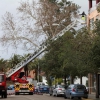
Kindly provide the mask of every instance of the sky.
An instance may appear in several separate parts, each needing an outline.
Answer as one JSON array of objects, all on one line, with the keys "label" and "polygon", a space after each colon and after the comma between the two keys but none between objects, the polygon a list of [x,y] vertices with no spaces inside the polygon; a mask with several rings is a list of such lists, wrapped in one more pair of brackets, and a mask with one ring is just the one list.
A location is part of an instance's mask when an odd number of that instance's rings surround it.
[{"label": "sky", "polygon": [[[16,16],[16,9],[20,4],[21,1],[26,1],[24,0],[0,0],[0,21],[1,23],[1,19],[3,15],[7,12],[9,12]],[[22,55],[28,52],[24,52],[26,51],[20,49],[14,50],[12,49],[14,48],[8,48],[8,50],[5,50],[5,47],[4,49],[1,45],[0,48],[0,58],[8,59],[14,55],[14,54],[18,54]],[[67,1],[71,1],[79,5],[80,7],[81,5],[80,13],[82,13],[84,11],[87,15],[88,13],[88,7],[89,9],[88,4],[88,0],[69,0]],[[0,34],[2,34],[1,28],[0,30]],[[30,1],[32,0],[27,0]]]}]

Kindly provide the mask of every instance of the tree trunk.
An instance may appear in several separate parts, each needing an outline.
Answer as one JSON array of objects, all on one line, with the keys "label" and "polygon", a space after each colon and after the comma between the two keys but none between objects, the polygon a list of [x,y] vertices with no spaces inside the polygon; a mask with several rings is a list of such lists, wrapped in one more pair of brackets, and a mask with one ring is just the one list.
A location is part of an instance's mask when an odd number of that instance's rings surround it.
[{"label": "tree trunk", "polygon": [[74,76],[70,75],[70,84],[74,84],[73,77]]},{"label": "tree trunk", "polygon": [[64,83],[66,86],[66,75],[64,75]]},{"label": "tree trunk", "polygon": [[99,98],[99,76],[96,72],[96,98]]},{"label": "tree trunk", "polygon": [[82,75],[80,75],[80,84],[82,84]]}]

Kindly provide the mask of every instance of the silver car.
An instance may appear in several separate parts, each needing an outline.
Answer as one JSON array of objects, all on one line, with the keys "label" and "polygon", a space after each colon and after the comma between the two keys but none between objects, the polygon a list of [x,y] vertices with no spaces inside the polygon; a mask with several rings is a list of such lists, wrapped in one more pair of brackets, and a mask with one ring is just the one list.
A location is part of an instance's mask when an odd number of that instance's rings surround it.
[{"label": "silver car", "polygon": [[53,94],[51,95],[56,96],[58,97],[59,96],[64,96],[65,90],[64,86],[60,85],[58,85],[54,88],[56,89],[53,89]]},{"label": "silver car", "polygon": [[68,98],[72,99],[76,97],[80,99],[83,98],[88,98],[88,92],[85,86],[80,84],[73,84],[69,85],[65,91],[65,93],[64,98]]}]

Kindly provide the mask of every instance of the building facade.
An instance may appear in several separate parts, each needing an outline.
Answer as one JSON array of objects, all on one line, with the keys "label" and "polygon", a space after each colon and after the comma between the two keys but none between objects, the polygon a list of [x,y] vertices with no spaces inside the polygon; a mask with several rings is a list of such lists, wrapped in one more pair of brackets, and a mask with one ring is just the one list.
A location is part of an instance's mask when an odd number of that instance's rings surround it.
[{"label": "building facade", "polygon": [[[92,30],[94,26],[93,22],[94,24],[94,20],[95,21],[98,19],[100,19],[100,13],[98,13],[97,8],[100,4],[100,0],[88,0],[89,4],[89,8],[87,18],[87,26]],[[88,77],[88,83],[89,89],[88,87],[89,90],[90,95],[91,93],[95,93],[96,91],[96,78],[94,74],[89,74]],[[95,4],[96,5],[93,5],[93,1]]]},{"label": "building facade", "polygon": [[[89,8],[87,18],[87,25],[91,28],[89,29],[93,29],[93,23],[96,19],[100,19],[100,13],[98,13],[97,8],[99,4],[100,6],[100,0],[89,0]],[[95,1],[95,5],[93,7],[93,1]]]}]

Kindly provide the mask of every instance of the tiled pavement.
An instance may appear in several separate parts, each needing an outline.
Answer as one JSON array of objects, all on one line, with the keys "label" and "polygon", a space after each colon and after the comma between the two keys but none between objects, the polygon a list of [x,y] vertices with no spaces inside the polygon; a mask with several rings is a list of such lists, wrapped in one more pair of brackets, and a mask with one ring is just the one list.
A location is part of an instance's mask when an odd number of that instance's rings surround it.
[{"label": "tiled pavement", "polygon": [[100,100],[100,97],[98,98],[95,97],[95,94],[89,94],[89,95],[88,99],[81,98],[83,99],[81,100]]}]

